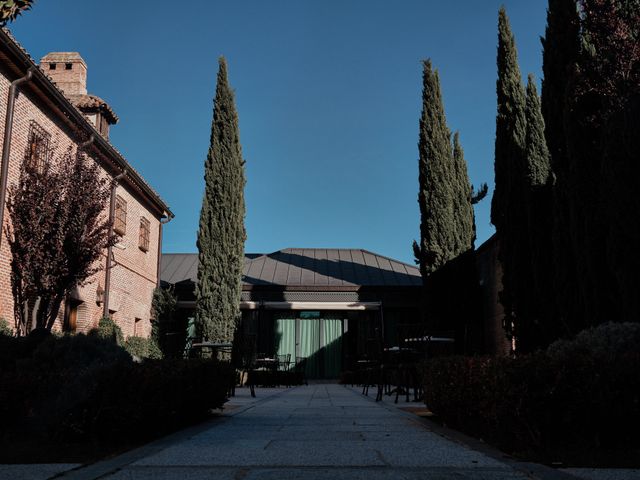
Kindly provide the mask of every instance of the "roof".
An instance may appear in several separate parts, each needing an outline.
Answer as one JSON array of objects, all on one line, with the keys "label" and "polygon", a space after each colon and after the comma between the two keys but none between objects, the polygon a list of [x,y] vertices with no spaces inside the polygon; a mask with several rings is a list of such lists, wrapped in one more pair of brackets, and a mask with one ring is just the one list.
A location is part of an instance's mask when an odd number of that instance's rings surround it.
[{"label": "roof", "polygon": [[119,151],[107,140],[102,136],[78,108],[73,104],[34,60],[29,54],[17,41],[6,27],[1,27],[0,32],[0,45],[5,45],[17,61],[14,65],[24,74],[30,70],[34,72],[32,81],[37,83],[47,93],[50,101],[60,109],[66,117],[84,129],[89,137],[93,137],[95,144],[101,147],[118,167],[127,172],[126,178],[132,186],[146,195],[158,209],[162,211],[170,218],[174,216],[170,209],[159,195],[129,163]]},{"label": "roof", "polygon": [[118,117],[106,101],[95,95],[89,94],[83,94],[79,95],[68,95],[69,100],[77,107],[82,110],[94,110],[101,111],[110,124],[115,124],[119,121]]},{"label": "roof", "polygon": [[[379,286],[420,286],[422,283],[419,268],[363,249],[305,249],[289,248],[268,254],[246,254],[243,272],[243,286],[269,285],[273,286],[332,287]],[[196,283],[197,278],[198,254],[162,254],[160,280],[172,284],[188,281]]]},{"label": "roof", "polygon": [[86,67],[86,64],[84,60],[78,52],[48,52],[43,58],[42,56],[41,62],[58,62],[62,63],[67,62],[76,62],[84,64]]}]

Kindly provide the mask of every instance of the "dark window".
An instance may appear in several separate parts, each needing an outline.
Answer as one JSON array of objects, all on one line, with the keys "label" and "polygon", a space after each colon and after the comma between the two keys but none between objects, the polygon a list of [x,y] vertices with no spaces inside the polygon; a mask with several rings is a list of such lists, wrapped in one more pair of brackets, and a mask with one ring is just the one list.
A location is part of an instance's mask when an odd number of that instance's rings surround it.
[{"label": "dark window", "polygon": [[150,223],[148,219],[141,217],[140,221],[139,242],[139,248],[145,252],[149,251],[150,239]]},{"label": "dark window", "polygon": [[56,64],[54,63],[50,63],[49,65],[49,69],[52,70],[56,70]]},{"label": "dark window", "polygon": [[72,68],[72,63],[66,63],[65,66],[65,70],[71,70]]},{"label": "dark window", "polygon": [[25,156],[26,167],[30,169],[42,172],[45,162],[47,162],[49,157],[49,147],[51,135],[34,121],[30,122],[29,132],[26,155]]},{"label": "dark window", "polygon": [[127,208],[127,204],[125,200],[119,196],[116,196],[116,201],[114,219],[114,229],[117,234],[124,235],[126,232],[126,222]]}]

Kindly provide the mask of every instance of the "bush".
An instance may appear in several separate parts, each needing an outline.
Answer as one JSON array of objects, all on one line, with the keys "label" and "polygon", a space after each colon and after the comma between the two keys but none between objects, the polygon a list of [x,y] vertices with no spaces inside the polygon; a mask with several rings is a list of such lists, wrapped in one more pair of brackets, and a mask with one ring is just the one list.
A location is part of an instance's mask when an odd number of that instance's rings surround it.
[{"label": "bush", "polygon": [[1,317],[0,318],[0,336],[13,336],[13,330],[7,320]]},{"label": "bush", "polygon": [[430,360],[422,366],[426,404],[438,417],[451,426],[484,438],[512,451],[534,451],[544,456],[555,451],[595,451],[640,445],[637,435],[640,423],[640,355],[637,350],[639,326],[635,324],[611,324],[584,331],[571,341],[556,342],[546,351],[514,358],[504,357],[447,357]]},{"label": "bush", "polygon": [[124,345],[124,337],[121,328],[116,324],[114,320],[108,317],[104,317],[100,319],[100,320],[97,328],[91,330],[90,335],[94,335],[100,338],[110,340],[118,345]]},{"label": "bush", "polygon": [[135,336],[131,336],[124,342],[124,348],[132,357],[141,359],[145,358],[156,359],[161,359],[163,355],[156,342],[151,338],[144,338]]},{"label": "bush", "polygon": [[234,371],[229,365],[218,361],[190,360],[148,360],[137,364],[126,351],[111,341],[95,335],[86,336],[80,334],[59,338],[49,336],[33,347],[27,338],[0,337],[0,352],[5,346],[17,354],[12,361],[5,358],[6,365],[0,369],[0,432],[7,440],[18,434],[58,441],[135,441],[166,432],[205,417],[211,409],[221,408],[234,381]]}]

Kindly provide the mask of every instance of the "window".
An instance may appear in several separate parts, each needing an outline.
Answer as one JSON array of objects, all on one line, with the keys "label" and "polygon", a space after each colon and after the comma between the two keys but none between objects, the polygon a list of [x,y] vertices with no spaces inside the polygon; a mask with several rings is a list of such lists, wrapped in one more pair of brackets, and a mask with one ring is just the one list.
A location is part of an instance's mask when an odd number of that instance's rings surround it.
[{"label": "window", "polygon": [[145,252],[149,251],[150,237],[150,224],[149,220],[144,217],[140,218],[139,243],[139,248]]},{"label": "window", "polygon": [[50,63],[49,65],[49,69],[52,70],[56,70],[56,64],[54,63]]},{"label": "window", "polygon": [[65,66],[65,70],[72,70],[72,63],[66,63]]},{"label": "window", "polygon": [[49,152],[50,134],[34,121],[30,122],[29,132],[25,162],[27,168],[41,172],[43,171],[44,165],[48,158]]},{"label": "window", "polygon": [[134,325],[133,336],[141,336],[142,332],[141,325],[141,319],[139,318],[135,318],[134,321]]},{"label": "window", "polygon": [[114,219],[114,231],[123,236],[126,232],[126,222],[127,208],[127,204],[125,200],[119,196],[117,196],[116,201]]}]

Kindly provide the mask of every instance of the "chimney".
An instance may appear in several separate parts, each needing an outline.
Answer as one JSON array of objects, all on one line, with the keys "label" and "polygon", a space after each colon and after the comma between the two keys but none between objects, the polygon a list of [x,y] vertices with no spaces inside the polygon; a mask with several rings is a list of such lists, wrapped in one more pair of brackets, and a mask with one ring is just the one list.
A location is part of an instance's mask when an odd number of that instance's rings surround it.
[{"label": "chimney", "polygon": [[41,59],[40,67],[64,93],[67,98],[74,104],[103,136],[108,139],[110,126],[118,122],[118,117],[108,104],[99,97],[87,93],[87,68],[86,64],[78,52],[50,52]]},{"label": "chimney", "polygon": [[67,96],[76,95],[87,95],[87,90],[86,86],[87,78],[87,68],[86,64],[78,52],[50,52],[41,59],[40,66],[44,71],[57,85]]}]

